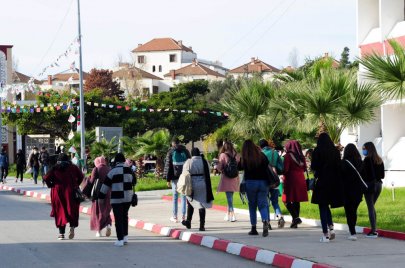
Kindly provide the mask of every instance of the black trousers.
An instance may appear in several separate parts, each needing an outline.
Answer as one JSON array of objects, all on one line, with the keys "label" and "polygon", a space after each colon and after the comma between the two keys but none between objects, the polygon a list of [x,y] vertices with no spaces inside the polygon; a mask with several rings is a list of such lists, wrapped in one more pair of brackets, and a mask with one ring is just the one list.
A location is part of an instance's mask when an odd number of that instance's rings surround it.
[{"label": "black trousers", "polygon": [[299,218],[300,212],[300,202],[288,202],[284,204],[286,205],[286,207],[293,219],[294,220],[298,218]]},{"label": "black trousers", "polygon": [[17,176],[16,174],[16,178],[17,180],[20,175],[21,178],[20,179],[21,183],[23,180],[24,168],[25,167],[21,165],[17,165],[16,168]]},{"label": "black trousers", "polygon": [[[187,200],[187,221],[189,221],[191,223],[194,212],[194,208]],[[200,208],[199,211],[200,223],[200,227],[205,227],[205,222],[206,212],[205,208]]]},{"label": "black trousers", "polygon": [[1,178],[3,179],[7,179],[6,178],[8,174],[8,168],[6,167],[0,167],[1,174]]},{"label": "black trousers", "polygon": [[122,203],[120,204],[112,204],[113,213],[115,218],[115,223],[117,238],[119,240],[123,240],[124,236],[128,236],[128,212],[130,207],[130,203]]},{"label": "black trousers", "polygon": [[344,206],[347,222],[349,229],[351,235],[355,235],[356,233],[355,227],[357,222],[357,210],[359,206],[360,202],[356,203],[349,203]]}]

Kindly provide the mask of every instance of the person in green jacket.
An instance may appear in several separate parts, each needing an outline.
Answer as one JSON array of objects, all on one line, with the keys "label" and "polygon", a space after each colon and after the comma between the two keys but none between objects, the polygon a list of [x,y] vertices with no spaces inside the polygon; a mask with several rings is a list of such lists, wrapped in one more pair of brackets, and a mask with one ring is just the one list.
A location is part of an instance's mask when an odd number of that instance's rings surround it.
[{"label": "person in green jacket", "polygon": [[[269,161],[270,165],[276,169],[278,175],[281,175],[283,170],[283,162],[277,151],[270,147],[268,141],[264,139],[259,140],[259,145],[262,150],[262,151],[266,156]],[[274,208],[275,214],[278,220],[278,228],[283,228],[285,223],[278,201],[280,194],[279,188],[274,188],[276,189],[269,189],[270,198],[271,204]]]}]

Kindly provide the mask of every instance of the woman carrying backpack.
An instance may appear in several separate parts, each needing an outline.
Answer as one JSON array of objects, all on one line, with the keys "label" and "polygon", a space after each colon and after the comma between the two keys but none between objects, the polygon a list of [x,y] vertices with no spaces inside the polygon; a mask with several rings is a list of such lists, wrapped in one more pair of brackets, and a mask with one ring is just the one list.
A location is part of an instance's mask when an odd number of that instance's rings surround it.
[{"label": "woman carrying backpack", "polygon": [[268,169],[269,162],[266,156],[261,151],[258,146],[255,145],[252,140],[247,140],[243,143],[240,166],[244,171],[244,178],[246,185],[246,190],[249,208],[249,212],[251,225],[251,231],[247,234],[252,235],[259,235],[256,228],[257,220],[257,208],[259,210],[263,224],[263,237],[268,236],[269,224],[269,205],[267,197],[269,192],[268,177],[269,172]]},{"label": "woman carrying backpack", "polygon": [[226,221],[236,222],[236,218],[234,213],[233,200],[233,196],[234,192],[239,192],[239,186],[240,184],[238,168],[238,164],[240,161],[240,156],[238,155],[231,142],[225,141],[221,149],[219,157],[219,161],[216,167],[221,173],[219,184],[216,192],[225,192],[227,200],[228,206],[228,211],[224,219]]}]

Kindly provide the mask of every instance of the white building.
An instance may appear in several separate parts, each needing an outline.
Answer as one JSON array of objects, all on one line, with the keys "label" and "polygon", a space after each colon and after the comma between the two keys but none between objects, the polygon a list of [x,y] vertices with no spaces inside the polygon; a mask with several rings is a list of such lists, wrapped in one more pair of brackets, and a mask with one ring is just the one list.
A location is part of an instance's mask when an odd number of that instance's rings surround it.
[{"label": "white building", "polygon": [[181,40],[177,41],[171,38],[156,38],[144,44],[139,44],[138,47],[132,50],[134,62],[136,67],[164,79],[164,74],[168,73],[171,70],[175,70],[190,64],[193,60],[197,58],[197,54],[193,52],[192,47],[186,47]]},{"label": "white building", "polygon": [[168,73],[164,75],[165,80],[168,84],[173,86],[176,84],[194,81],[195,80],[220,81],[225,79],[225,75],[213,70],[205,65],[198,62],[198,60],[194,60],[191,64],[188,65],[176,70],[172,70]]},{"label": "white building", "polygon": [[160,92],[169,91],[169,87],[166,83],[162,83],[163,79],[159,77],[142,70],[136,67],[132,67],[128,64],[121,64],[119,69],[113,72],[113,78],[120,83],[120,87],[124,92],[126,96],[140,97],[143,99],[147,99],[152,95]]},{"label": "white building", "polygon": [[[386,174],[385,185],[391,185],[392,182],[397,186],[405,186],[405,162],[403,156],[405,149],[405,100],[399,101],[392,100],[387,102],[376,111],[377,117],[375,121],[369,124],[359,126],[345,131],[341,138],[341,143],[344,145],[350,142],[356,143],[359,149],[365,142],[372,141],[376,146],[378,151],[383,157],[385,164]],[[400,43],[405,44],[405,17],[404,13],[405,7],[404,0],[357,0],[357,40],[360,50],[360,55],[363,56],[373,52],[377,53],[383,56],[388,56],[393,52],[386,39],[397,39]],[[359,82],[365,81],[363,75],[365,71],[360,65],[359,76]]]},{"label": "white building", "polygon": [[262,76],[263,80],[271,80],[275,73],[279,73],[281,71],[280,70],[262,61],[257,58],[252,57],[250,62],[249,62],[238,67],[230,70],[229,73],[230,74],[235,78],[242,77],[252,77],[256,74],[258,74]]},{"label": "white building", "polygon": [[[40,87],[43,90],[53,89],[56,90],[62,90],[71,88],[78,89],[80,84],[79,75],[79,70],[73,71],[71,69],[52,75],[48,75],[48,79],[44,81]],[[89,74],[85,72],[83,72],[83,84],[87,78]]]}]

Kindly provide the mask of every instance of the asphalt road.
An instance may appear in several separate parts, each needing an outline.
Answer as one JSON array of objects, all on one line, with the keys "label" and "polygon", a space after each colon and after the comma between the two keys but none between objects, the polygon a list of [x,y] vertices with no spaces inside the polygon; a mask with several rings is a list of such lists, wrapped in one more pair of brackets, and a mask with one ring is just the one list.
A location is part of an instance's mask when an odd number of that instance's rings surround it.
[{"label": "asphalt road", "polygon": [[226,267],[260,267],[264,266],[251,261],[245,260],[239,257],[160,236],[144,231],[130,228],[129,233],[130,238],[127,246],[119,248],[113,246],[115,230],[110,238],[102,237],[97,239],[94,232],[89,230],[89,217],[85,215],[80,216],[80,226],[76,230],[76,239],[61,241],[57,240],[58,231],[54,224],[53,218],[49,217],[50,211],[50,204],[17,195],[7,191],[0,191],[0,267],[117,267],[213,267],[217,266]]}]

